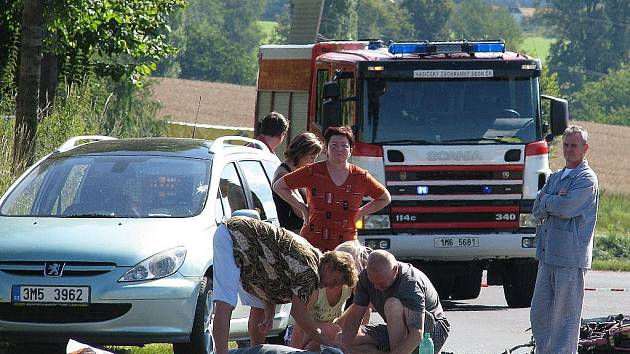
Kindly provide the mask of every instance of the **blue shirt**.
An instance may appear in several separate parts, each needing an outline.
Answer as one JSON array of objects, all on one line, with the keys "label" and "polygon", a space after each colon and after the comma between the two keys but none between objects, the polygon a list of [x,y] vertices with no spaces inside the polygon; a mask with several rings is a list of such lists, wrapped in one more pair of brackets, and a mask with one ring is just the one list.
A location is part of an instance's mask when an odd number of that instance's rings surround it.
[{"label": "blue shirt", "polygon": [[537,258],[546,264],[555,266],[585,268],[591,268],[594,231],[597,217],[598,201],[598,181],[594,172],[585,160],[563,178],[564,169],[560,169],[551,175],[535,200],[533,207],[533,213],[541,222],[536,231]]}]

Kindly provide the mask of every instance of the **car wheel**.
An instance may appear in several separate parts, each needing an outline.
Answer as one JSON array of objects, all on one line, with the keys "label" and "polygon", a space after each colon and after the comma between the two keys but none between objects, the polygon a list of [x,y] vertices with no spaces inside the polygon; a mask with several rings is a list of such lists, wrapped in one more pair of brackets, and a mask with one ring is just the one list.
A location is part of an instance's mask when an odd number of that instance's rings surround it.
[{"label": "car wheel", "polygon": [[173,350],[174,354],[213,354],[212,325],[213,306],[212,299],[212,280],[206,276],[201,281],[197,303],[192,330],[189,343],[173,343]]}]

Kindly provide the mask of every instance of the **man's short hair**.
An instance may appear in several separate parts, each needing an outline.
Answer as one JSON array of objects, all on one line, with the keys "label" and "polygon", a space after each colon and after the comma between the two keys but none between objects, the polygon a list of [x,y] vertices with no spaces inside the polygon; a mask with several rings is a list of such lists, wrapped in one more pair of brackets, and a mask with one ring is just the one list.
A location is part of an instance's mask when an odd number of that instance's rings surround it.
[{"label": "man's short hair", "polygon": [[280,113],[273,111],[266,115],[258,124],[257,134],[269,136],[279,136],[287,132],[289,127],[289,123],[287,119]]},{"label": "man's short hair", "polygon": [[386,270],[392,269],[396,264],[396,260],[394,256],[390,253],[386,251],[382,250],[375,250],[370,253],[368,258],[368,262],[367,267],[370,271],[380,272]]},{"label": "man's short hair", "polygon": [[583,127],[576,125],[572,125],[568,127],[567,127],[563,133],[562,138],[563,136],[563,140],[567,135],[574,134],[580,134],[582,138],[584,144],[588,144],[588,132]]},{"label": "man's short hair", "polygon": [[345,252],[339,251],[328,251],[324,253],[324,254],[322,259],[320,263],[320,269],[325,265],[329,265],[331,270],[338,271],[342,274],[344,284],[351,288],[357,285],[358,279],[358,274],[355,265],[355,263],[351,255]]}]

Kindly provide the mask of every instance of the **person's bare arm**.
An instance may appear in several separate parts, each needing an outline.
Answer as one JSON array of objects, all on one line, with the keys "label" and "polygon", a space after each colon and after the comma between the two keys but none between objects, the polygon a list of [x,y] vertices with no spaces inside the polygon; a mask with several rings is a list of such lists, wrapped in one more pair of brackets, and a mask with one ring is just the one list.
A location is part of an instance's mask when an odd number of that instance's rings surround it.
[{"label": "person's bare arm", "polygon": [[368,215],[380,210],[391,203],[391,195],[386,189],[383,194],[379,197],[370,201],[364,205],[360,208],[357,214],[357,220],[366,215]]},{"label": "person's bare arm", "polygon": [[298,215],[302,215],[303,220],[308,221],[308,210],[307,206],[303,200],[296,198],[291,189],[289,189],[284,180],[284,176],[276,181],[273,185],[273,189],[277,194],[291,205],[293,209],[299,211]]},{"label": "person's bare arm", "polygon": [[357,335],[359,327],[366,311],[367,307],[358,305],[353,303],[343,314],[342,329],[342,336],[341,340],[343,348],[347,349],[351,349],[354,339]]},{"label": "person's bare arm", "polygon": [[[289,173],[285,168],[278,168],[275,172],[273,177],[272,184],[273,184],[280,179],[285,175]],[[292,190],[291,192],[296,199],[297,200],[302,203],[306,204],[300,193],[296,190]],[[296,215],[302,215],[302,211],[289,203],[293,211]],[[280,195],[277,191],[276,193]]]},{"label": "person's bare arm", "polygon": [[215,352],[218,354],[228,354],[228,340],[231,314],[233,310],[232,306],[222,301],[215,301],[215,307],[214,305],[215,312],[213,322],[213,327],[212,329],[215,347]]},{"label": "person's bare arm", "polygon": [[[299,297],[294,294],[292,298],[291,314],[295,321],[302,329],[306,335],[307,335],[313,340],[321,344],[328,346],[336,346],[336,343],[329,340],[321,334],[317,325],[308,310],[307,304]],[[310,297],[317,296],[317,292],[315,292]]]}]

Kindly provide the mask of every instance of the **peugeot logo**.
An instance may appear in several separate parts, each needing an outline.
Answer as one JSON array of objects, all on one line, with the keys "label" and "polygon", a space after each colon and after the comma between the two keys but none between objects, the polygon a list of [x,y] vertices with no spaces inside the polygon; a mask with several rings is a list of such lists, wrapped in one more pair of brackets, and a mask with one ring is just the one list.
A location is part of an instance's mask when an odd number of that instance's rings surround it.
[{"label": "peugeot logo", "polygon": [[65,263],[61,262],[47,262],[45,263],[44,276],[47,277],[61,277],[63,273],[63,270],[65,266]]}]

